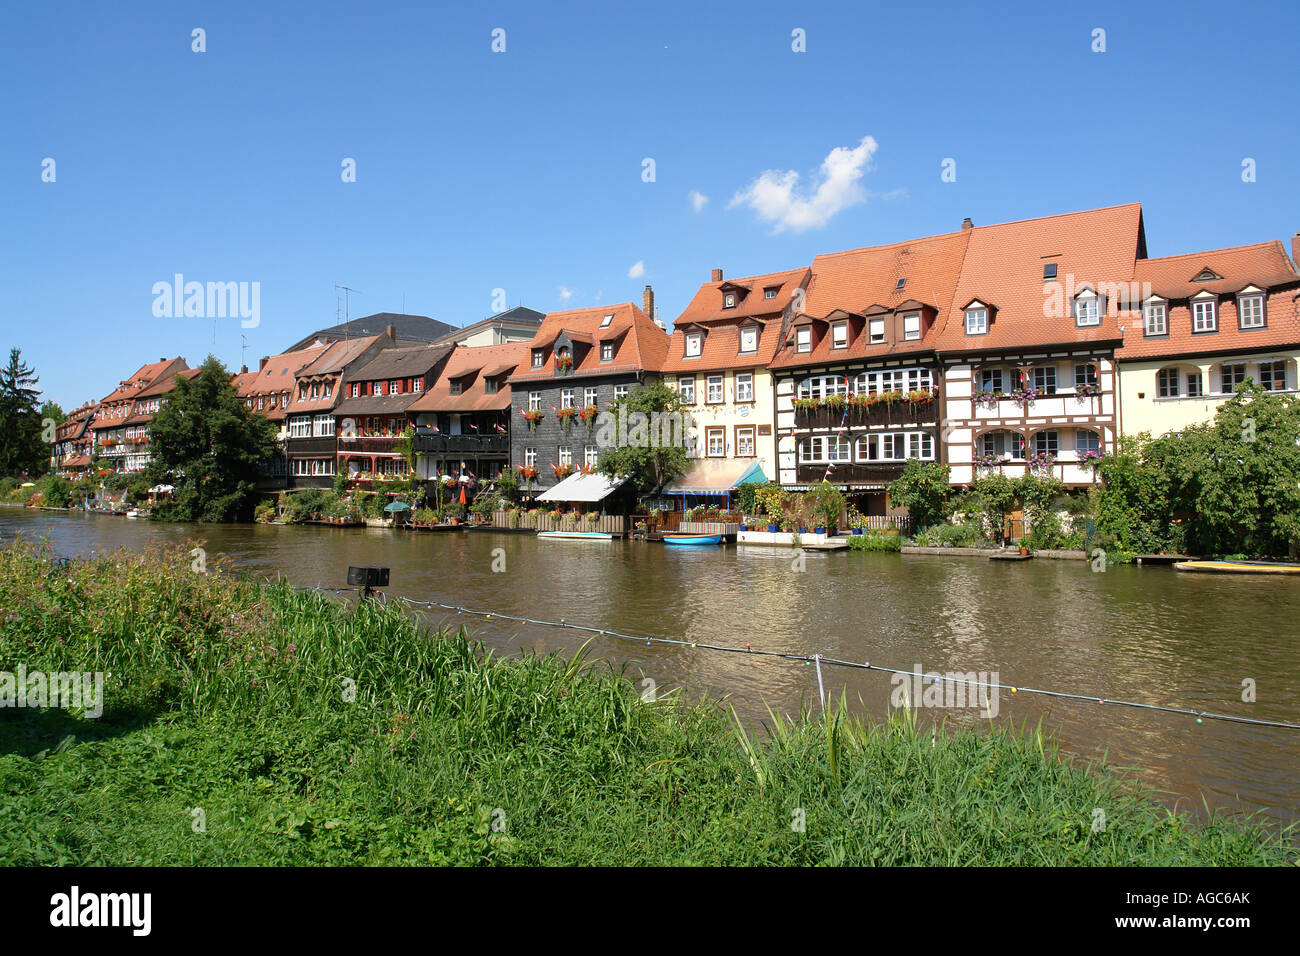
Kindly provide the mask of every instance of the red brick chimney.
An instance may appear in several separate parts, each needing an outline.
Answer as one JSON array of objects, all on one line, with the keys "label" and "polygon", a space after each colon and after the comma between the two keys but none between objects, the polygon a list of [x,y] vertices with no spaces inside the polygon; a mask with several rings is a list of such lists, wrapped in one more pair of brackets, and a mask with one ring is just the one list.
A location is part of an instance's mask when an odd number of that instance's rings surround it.
[{"label": "red brick chimney", "polygon": [[653,320],[655,316],[654,309],[654,294],[651,285],[647,284],[644,289],[643,294],[643,311],[647,317]]},{"label": "red brick chimney", "polygon": [[[264,369],[269,360],[269,356],[261,357],[259,364],[259,372]],[[245,366],[245,372],[247,369]]]},{"label": "red brick chimney", "polygon": [[965,231],[973,229],[973,224],[972,220],[968,217],[963,219],[961,230]]},{"label": "red brick chimney", "polygon": [[389,338],[395,343],[396,338],[395,333],[396,332],[394,324],[388,324],[386,327],[386,333]]},{"label": "red brick chimney", "polygon": [[1293,262],[1300,268],[1300,230],[1293,235],[1291,246],[1291,257]]},{"label": "red brick chimney", "polygon": [[723,281],[723,270],[720,268],[716,268],[712,270],[712,282],[717,283]]}]

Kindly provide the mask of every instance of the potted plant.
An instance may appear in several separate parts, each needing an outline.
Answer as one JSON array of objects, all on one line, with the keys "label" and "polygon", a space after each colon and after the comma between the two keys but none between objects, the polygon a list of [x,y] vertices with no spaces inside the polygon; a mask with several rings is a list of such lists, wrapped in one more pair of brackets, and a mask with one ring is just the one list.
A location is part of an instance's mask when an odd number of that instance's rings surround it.
[{"label": "potted plant", "polygon": [[856,508],[851,508],[849,511],[848,521],[853,535],[859,536],[863,534],[867,524],[866,517],[859,512]]}]

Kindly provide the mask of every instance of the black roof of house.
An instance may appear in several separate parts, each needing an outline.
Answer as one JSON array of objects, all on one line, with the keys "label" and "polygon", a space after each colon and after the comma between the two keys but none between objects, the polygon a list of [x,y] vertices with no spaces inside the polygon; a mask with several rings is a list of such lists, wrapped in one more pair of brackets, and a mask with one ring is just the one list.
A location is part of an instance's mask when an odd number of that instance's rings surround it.
[{"label": "black roof of house", "polygon": [[293,351],[310,346],[318,341],[332,342],[346,338],[360,338],[384,333],[389,325],[394,326],[396,342],[411,344],[430,343],[457,331],[453,326],[426,316],[381,312],[345,323],[318,330],[284,351]]}]

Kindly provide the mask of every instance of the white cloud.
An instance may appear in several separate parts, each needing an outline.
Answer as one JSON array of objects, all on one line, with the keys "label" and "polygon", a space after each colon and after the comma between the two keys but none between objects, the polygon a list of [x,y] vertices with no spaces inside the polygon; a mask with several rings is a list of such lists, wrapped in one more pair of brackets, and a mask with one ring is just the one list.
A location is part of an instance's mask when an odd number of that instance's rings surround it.
[{"label": "white cloud", "polygon": [[628,278],[641,278],[645,273],[645,268],[643,260],[638,260],[628,271]]},{"label": "white cloud", "polygon": [[727,208],[748,204],[761,219],[774,224],[774,233],[790,229],[796,232],[823,227],[838,213],[867,199],[867,193],[858,182],[870,167],[870,161],[879,146],[869,134],[855,148],[835,147],[822,163],[811,195],[800,195],[798,189],[800,174],[792,170],[768,170],[732,197]]},{"label": "white cloud", "polygon": [[567,304],[573,296],[574,294],[572,290],[564,286],[559,286],[558,295],[562,304]]},{"label": "white cloud", "polygon": [[694,190],[690,192],[689,197],[694,208],[694,212],[699,213],[702,209],[709,201],[708,197],[698,191]]}]

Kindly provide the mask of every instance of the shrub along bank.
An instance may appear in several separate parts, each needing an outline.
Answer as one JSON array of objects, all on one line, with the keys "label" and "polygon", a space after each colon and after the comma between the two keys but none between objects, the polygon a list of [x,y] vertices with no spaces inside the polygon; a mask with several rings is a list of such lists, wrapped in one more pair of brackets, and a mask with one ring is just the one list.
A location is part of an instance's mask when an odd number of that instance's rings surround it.
[{"label": "shrub along bank", "polygon": [[[1002,730],[935,732],[904,718],[868,728],[838,712],[830,719],[774,719],[769,737],[759,741],[718,704],[643,703],[633,682],[584,656],[499,659],[460,633],[431,633],[397,607],[373,601],[358,606],[222,573],[195,574],[185,550],[113,555],[63,564],[20,541],[0,555],[0,671],[105,671],[104,716],[94,721],[56,710],[0,710],[0,858],[14,864],[538,864],[1278,864],[1296,861],[1283,836],[1251,823],[1213,817],[1199,824],[1133,794],[1111,778],[1065,762],[1042,736]],[[1091,832],[1096,807],[1106,811],[1105,832]]]}]

